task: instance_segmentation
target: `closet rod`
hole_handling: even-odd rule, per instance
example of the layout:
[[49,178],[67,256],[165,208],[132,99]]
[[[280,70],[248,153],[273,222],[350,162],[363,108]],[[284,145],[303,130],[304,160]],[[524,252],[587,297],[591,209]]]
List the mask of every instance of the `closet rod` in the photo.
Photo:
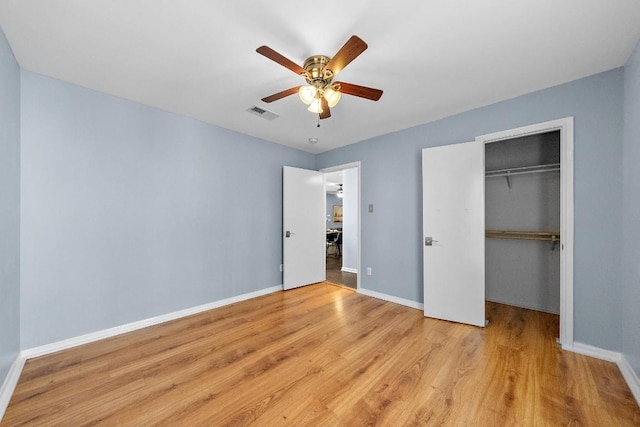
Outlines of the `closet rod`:
[[511,176],[516,175],[547,172],[560,171],[560,163],[553,164],[541,165],[515,168],[486,171],[485,174],[486,177],[492,177]]

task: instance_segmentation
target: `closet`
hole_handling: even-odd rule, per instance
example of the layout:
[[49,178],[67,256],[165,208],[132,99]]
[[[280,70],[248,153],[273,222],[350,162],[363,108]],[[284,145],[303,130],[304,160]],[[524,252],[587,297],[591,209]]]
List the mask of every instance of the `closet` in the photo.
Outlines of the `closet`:
[[556,314],[560,313],[560,223],[560,130],[493,142],[485,144],[485,294],[486,300]]

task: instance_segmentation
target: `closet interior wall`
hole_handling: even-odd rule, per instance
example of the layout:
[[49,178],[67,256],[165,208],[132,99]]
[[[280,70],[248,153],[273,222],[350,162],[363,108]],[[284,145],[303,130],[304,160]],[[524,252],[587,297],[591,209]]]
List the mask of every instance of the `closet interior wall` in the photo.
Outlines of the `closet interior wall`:
[[[560,246],[549,236],[544,240],[536,240],[527,235],[521,238],[487,238],[485,248],[486,300],[557,314],[560,312]],[[543,232],[560,231],[560,173],[558,166],[554,170],[511,175],[503,172],[500,176],[486,176],[485,181],[485,225],[487,230],[503,230],[508,232],[503,237],[509,237],[511,231]],[[543,165],[560,165],[560,131],[544,133],[485,144],[485,171],[508,170]]]

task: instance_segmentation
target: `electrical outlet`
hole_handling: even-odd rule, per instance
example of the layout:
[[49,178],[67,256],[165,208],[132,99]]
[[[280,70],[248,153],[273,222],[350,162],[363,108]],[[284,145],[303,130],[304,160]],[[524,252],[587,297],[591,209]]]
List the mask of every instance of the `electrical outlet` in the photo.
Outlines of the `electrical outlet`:
[[369,213],[373,213],[373,204],[369,204],[368,207],[368,211]]
[[283,272],[283,264],[280,264],[279,269],[280,272]]
[[371,267],[367,267],[367,276],[372,276],[372,269]]

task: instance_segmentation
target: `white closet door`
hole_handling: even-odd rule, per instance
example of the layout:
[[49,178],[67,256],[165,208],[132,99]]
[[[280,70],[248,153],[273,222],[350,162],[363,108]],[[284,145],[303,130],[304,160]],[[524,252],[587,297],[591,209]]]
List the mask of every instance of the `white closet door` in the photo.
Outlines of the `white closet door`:
[[423,167],[423,226],[424,316],[480,326],[485,326],[484,240],[484,144],[479,141],[424,149],[422,153]]

